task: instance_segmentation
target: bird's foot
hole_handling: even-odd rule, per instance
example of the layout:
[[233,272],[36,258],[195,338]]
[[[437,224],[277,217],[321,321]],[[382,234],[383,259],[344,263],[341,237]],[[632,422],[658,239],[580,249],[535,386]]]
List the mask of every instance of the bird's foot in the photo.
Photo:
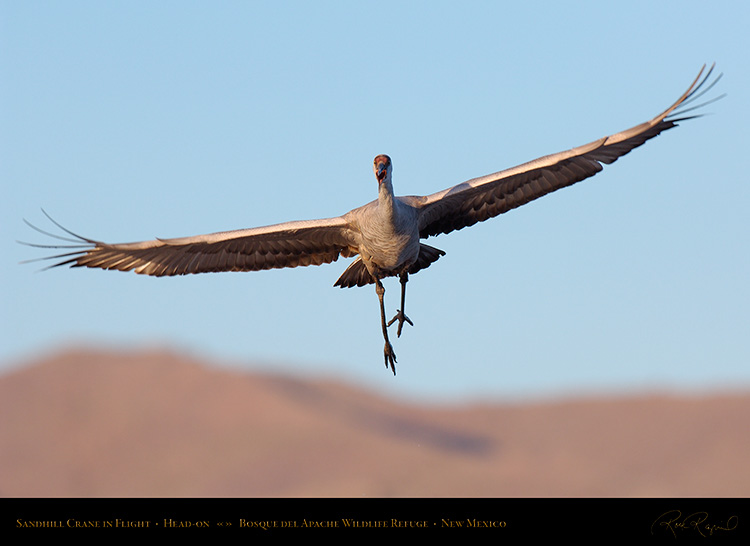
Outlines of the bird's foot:
[[397,314],[388,322],[387,326],[391,326],[397,319],[399,322],[397,332],[397,337],[400,337],[402,330],[404,322],[408,322],[412,326],[414,326],[413,322],[400,310],[397,310]]
[[396,374],[395,366],[396,362],[396,356],[394,351],[390,342],[386,341],[385,345],[384,354],[385,365],[386,369],[390,367],[394,375]]

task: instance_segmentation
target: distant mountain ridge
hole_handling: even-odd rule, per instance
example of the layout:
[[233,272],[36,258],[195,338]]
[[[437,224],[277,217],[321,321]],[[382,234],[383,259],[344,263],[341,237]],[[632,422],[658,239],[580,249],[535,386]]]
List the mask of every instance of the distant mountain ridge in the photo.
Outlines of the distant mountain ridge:
[[0,497],[191,496],[197,497],[358,496],[482,497],[675,496],[746,497],[750,489],[750,436],[745,431],[750,418],[750,393],[681,398],[656,396],[511,405],[421,406],[389,400],[345,384],[231,370],[165,351],[108,352],[80,349],[50,355],[0,377]]

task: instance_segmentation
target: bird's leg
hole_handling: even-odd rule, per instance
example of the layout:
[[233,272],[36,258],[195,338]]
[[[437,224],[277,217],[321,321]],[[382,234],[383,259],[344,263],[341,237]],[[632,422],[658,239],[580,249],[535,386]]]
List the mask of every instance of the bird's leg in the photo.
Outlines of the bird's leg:
[[413,322],[404,314],[405,304],[406,283],[408,282],[408,273],[405,272],[400,275],[401,291],[401,308],[397,310],[397,314],[388,322],[387,326],[389,326],[397,320],[399,321],[397,332],[397,337],[400,337],[402,331],[403,323],[406,322],[413,326]]
[[385,340],[384,357],[386,369],[390,366],[395,376],[396,356],[388,337],[387,327],[385,319],[384,297],[385,290],[380,280],[376,278],[376,292],[378,296],[380,304],[381,320],[383,335]]

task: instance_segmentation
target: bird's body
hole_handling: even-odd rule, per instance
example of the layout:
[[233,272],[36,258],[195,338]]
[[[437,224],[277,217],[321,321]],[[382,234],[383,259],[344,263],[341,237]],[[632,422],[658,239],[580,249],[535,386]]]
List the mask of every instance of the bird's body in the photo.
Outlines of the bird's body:
[[[395,354],[389,340],[387,327],[397,320],[399,337],[404,323],[411,322],[404,312],[405,290],[409,275],[426,268],[445,253],[423,243],[422,239],[473,225],[594,175],[610,163],[687,117],[676,117],[675,110],[703,94],[717,82],[718,77],[699,94],[713,69],[702,78],[703,69],[690,87],[671,107],[651,120],[619,133],[564,152],[543,157],[513,168],[468,181],[428,196],[396,197],[393,192],[391,159],[385,155],[375,157],[374,170],[378,183],[378,198],[341,216],[319,220],[295,221],[270,226],[173,239],[165,239],[123,244],[109,244],[79,236],[58,225],[75,239],[53,235],[74,245],[31,245],[58,248],[70,248],[71,252],[48,257],[63,260],[53,264],[129,271],[156,277],[220,271],[250,271],[331,263],[340,257],[357,257],[334,284],[343,288],[374,283],[379,297],[383,335],[385,340],[384,361],[395,372]],[[386,324],[381,279],[398,275],[401,283],[401,307],[393,319]]]
[[376,278],[400,273],[402,269],[407,268],[416,261],[419,253],[419,233],[417,227],[418,211],[393,195],[392,191],[381,187],[379,199],[365,206],[348,213],[345,217],[350,225],[356,228],[358,243],[358,252],[370,273]]

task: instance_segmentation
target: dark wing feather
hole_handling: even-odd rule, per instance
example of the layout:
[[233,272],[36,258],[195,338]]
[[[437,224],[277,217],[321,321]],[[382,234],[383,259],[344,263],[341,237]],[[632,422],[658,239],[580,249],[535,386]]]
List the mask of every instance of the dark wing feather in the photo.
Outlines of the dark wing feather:
[[[375,279],[369,272],[361,257],[359,257],[351,263],[344,272],[333,285],[343,288],[347,288],[356,286],[360,287],[375,283]],[[409,267],[408,274],[415,274],[421,270],[426,268],[446,253],[442,250],[420,243],[420,250],[417,260]]]
[[348,257],[356,254],[355,235],[342,217],[319,220],[291,222],[271,226],[174,239],[166,239],[120,244],[109,244],[79,236],[58,225],[75,239],[63,238],[38,230],[76,245],[31,245],[39,247],[76,249],[69,252],[43,258],[61,260],[49,267],[68,265],[72,267],[85,267],[129,271],[152,276],[168,276],[227,271],[254,271],[278,268],[318,265],[335,261],[341,256]]
[[721,75],[714,79],[703,91],[699,92],[709,78],[713,70],[713,65],[703,78],[704,66],[689,89],[668,109],[653,119],[625,131],[564,152],[543,157],[510,169],[468,181],[443,191],[424,197],[412,197],[410,203],[420,209],[419,224],[420,237],[424,238],[464,228],[493,217],[557,190],[571,185],[594,175],[603,169],[602,164],[609,164],[666,130],[676,126],[677,122],[697,116],[679,117],[686,112],[705,105],[695,106],[678,113],[674,110],[695,100],[715,85]]

